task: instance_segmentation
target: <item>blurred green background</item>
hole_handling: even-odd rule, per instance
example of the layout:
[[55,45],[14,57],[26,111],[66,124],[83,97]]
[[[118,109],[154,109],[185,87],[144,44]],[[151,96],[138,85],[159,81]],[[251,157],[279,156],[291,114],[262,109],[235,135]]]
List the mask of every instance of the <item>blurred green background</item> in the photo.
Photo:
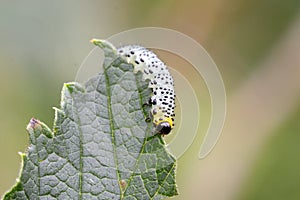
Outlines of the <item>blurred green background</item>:
[[[217,200],[300,199],[300,144],[300,55],[300,18],[299,11],[300,1],[296,0],[281,1],[277,0],[259,0],[198,1],[194,0],[178,1],[171,0],[159,1],[132,0],[124,1],[1,1],[0,12],[0,140],[0,195],[10,188],[17,178],[20,165],[19,151],[24,152],[28,143],[28,137],[25,128],[31,117],[39,118],[51,127],[54,119],[53,106],[59,106],[61,88],[64,82],[73,81],[83,60],[94,46],[89,43],[90,38],[106,38],[113,34],[132,28],[148,26],[164,27],[174,29],[190,36],[204,46],[218,66],[225,83],[228,101],[227,118],[222,136],[213,152],[203,160],[198,159],[199,148],[203,137],[200,133],[191,147],[179,160],[177,173],[180,195],[173,199],[202,199]],[[201,90],[197,95],[201,96]],[[168,63],[173,64],[171,59]]]

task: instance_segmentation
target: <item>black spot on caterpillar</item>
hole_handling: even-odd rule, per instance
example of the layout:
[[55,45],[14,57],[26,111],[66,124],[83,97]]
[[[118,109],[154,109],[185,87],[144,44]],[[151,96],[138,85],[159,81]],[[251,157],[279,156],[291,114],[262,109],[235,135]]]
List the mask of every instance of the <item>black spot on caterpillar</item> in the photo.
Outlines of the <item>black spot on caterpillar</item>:
[[173,78],[170,73],[166,65],[151,51],[141,46],[135,45],[131,45],[118,48],[118,54],[129,63],[133,65],[135,73],[139,71],[143,72],[143,79],[150,79],[149,86],[153,92],[149,103],[152,106],[150,116],[152,116],[153,123],[156,127],[156,131],[163,135],[168,135],[174,126],[174,118],[175,98],[174,83]]

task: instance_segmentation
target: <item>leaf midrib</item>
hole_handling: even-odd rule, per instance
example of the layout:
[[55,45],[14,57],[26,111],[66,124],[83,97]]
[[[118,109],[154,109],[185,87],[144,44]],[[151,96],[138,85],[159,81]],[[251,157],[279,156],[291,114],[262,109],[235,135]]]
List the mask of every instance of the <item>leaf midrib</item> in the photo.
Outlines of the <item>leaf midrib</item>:
[[[125,189],[124,190],[123,194],[125,194],[127,189],[129,186],[132,180],[134,175],[137,168],[140,157],[142,154],[143,153],[146,142],[148,141],[146,135],[147,134],[149,130],[149,126],[147,124],[147,128],[144,140],[142,145],[138,156],[136,160],[135,165],[133,169],[133,171],[129,178],[128,183]],[[144,109],[144,104],[140,88],[139,82],[137,78],[137,74],[136,73],[134,74],[135,78],[135,82],[137,86],[138,93],[140,105],[143,111],[144,118],[146,119],[148,116],[147,117],[147,112],[145,108]],[[150,197],[150,194],[149,195]]]
[[106,84],[107,100],[108,112],[111,132],[111,136],[113,148],[114,160],[116,167],[116,173],[118,180],[119,189],[120,193],[120,197],[122,200],[123,196],[122,189],[119,183],[120,183],[121,178],[120,176],[118,167],[119,167],[117,156],[116,143],[115,132],[115,128],[113,123],[114,121],[112,112],[111,89],[109,79],[109,77],[107,73],[107,70],[113,65],[111,64],[110,63],[109,67],[104,67],[105,82]]
[[[74,101],[74,99],[73,92],[70,92],[72,99],[72,108],[77,108],[72,110],[76,113],[74,113],[74,119],[76,115],[76,120],[69,117],[68,117],[71,121],[78,122],[79,140],[79,147],[80,151],[79,158],[79,197],[77,197],[81,200],[83,199],[83,191],[82,193],[83,187],[83,152],[83,133],[81,127],[80,114],[78,112],[77,107],[78,106],[74,105],[76,101]],[[67,160],[69,160],[68,157]],[[73,162],[68,162],[71,163]]]

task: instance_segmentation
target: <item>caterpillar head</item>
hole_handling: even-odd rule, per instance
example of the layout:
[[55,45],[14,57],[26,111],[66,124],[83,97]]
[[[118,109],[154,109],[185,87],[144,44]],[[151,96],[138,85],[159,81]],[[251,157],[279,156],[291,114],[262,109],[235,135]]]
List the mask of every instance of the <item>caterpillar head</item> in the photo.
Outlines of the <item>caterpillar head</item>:
[[163,135],[166,135],[170,133],[174,125],[172,119],[170,118],[167,118],[163,119],[159,121],[158,122],[156,125],[156,131]]

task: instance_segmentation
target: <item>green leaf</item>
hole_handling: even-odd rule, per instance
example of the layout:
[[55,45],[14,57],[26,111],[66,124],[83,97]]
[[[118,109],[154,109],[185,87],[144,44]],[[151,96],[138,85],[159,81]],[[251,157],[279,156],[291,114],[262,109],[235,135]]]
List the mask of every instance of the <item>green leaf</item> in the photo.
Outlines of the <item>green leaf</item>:
[[127,63],[117,55],[115,48],[107,42],[99,40],[92,40],[92,42],[102,48],[105,54],[104,66],[104,72],[92,77],[83,85],[76,83],[65,83],[62,90],[61,109],[55,109],[55,118],[53,132],[43,123],[35,119],[31,119],[27,129],[29,133],[30,145],[26,153],[22,154],[22,170],[16,184],[9,192],[5,194],[4,199],[127,199],[160,199],[177,195],[177,190],[175,182],[175,158],[167,151],[161,135],[155,134],[152,122],[144,121],[149,115],[150,107],[143,104],[150,98],[152,91],[147,87],[148,83],[142,79],[142,73],[133,74],[133,66]]

